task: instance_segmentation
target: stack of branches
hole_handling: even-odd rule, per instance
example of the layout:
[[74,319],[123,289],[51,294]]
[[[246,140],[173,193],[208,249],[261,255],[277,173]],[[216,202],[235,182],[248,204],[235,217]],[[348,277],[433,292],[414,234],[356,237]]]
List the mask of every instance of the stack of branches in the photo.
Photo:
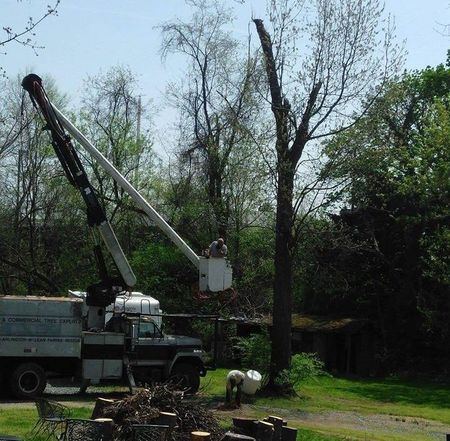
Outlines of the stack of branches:
[[211,433],[211,441],[219,441],[224,432],[221,428],[218,421],[211,412],[201,405],[198,399],[184,397],[183,393],[171,386],[172,385],[157,385],[149,389],[144,389],[131,396],[115,402],[103,409],[101,417],[112,418],[116,426],[118,438],[122,440],[131,439],[132,424],[157,424],[157,420],[161,412],[171,412],[177,415],[177,428],[173,435],[174,441],[189,441],[191,431],[203,431]]

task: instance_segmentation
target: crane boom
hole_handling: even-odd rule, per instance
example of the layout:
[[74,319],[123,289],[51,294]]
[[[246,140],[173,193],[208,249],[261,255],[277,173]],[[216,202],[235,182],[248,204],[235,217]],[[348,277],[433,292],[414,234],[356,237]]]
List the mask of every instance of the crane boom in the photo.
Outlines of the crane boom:
[[80,132],[56,106],[52,104],[53,109],[66,129],[97,161],[103,168],[135,202],[149,217],[172,241],[198,269],[200,258],[162,217],[135,188],[87,138]]
[[[29,92],[32,99],[40,108],[52,134],[54,148],[70,181],[79,188],[88,206],[88,219],[89,217],[89,201],[87,195],[92,193],[95,200],[93,204],[98,212],[99,205],[92,187],[86,189],[78,183],[77,172],[67,171],[69,162],[65,157],[68,153],[77,160],[77,168],[82,171],[84,182],[88,182],[87,177],[72,145],[70,137],[64,134],[64,129],[82,146],[134,201],[183,253],[199,271],[199,285],[200,291],[220,292],[231,288],[232,282],[232,268],[228,261],[222,258],[213,258],[209,259],[197,255],[189,246],[123,175],[111,163],[71,122],[46,96],[41,84],[41,80],[37,75],[29,74],[22,82],[23,87]],[[130,287],[134,285],[136,280],[110,225],[103,213],[101,222],[96,223],[109,250],[126,283]]]
[[98,294],[92,294],[95,298],[94,303],[98,301],[103,304],[102,296],[109,299],[113,297],[113,285],[128,289],[136,284],[136,278],[121,247],[91,184],[69,136],[67,136],[61,123],[43,87],[41,78],[33,73],[23,78],[22,87],[28,92],[33,103],[40,111],[46,123],[45,129],[49,131],[51,135],[53,147],[57,156],[70,183],[78,189],[86,205],[89,225],[97,228],[120,273],[122,281],[112,280],[108,276],[100,248],[96,248],[95,252],[102,280],[101,284],[91,286]]

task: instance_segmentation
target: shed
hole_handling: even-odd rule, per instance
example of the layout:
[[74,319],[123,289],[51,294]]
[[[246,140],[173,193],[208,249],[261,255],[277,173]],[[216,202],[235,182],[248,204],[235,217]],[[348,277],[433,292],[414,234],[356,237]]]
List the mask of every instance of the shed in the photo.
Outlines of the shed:
[[[374,327],[370,320],[361,318],[329,317],[300,314],[292,314],[292,349],[293,353],[305,352],[316,353],[325,364],[326,370],[333,373],[348,374],[353,374],[361,376],[367,376],[373,373],[374,361],[375,339]],[[270,331],[272,324],[272,317],[266,317],[259,320],[242,322],[237,325],[237,336],[244,336],[257,332],[264,326],[268,326]]]

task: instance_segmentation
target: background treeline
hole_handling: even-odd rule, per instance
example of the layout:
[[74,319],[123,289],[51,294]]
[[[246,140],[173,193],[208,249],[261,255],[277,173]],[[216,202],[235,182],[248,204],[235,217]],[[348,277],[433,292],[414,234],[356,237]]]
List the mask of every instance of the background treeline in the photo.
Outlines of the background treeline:
[[[442,65],[391,77],[380,89],[369,91],[363,101],[368,109],[348,128],[325,137],[312,144],[297,167],[295,185],[295,243],[290,248],[293,261],[294,311],[321,315],[363,317],[373,320],[378,336],[378,365],[385,372],[409,370],[445,373],[450,367],[450,257],[450,67]],[[273,287],[277,181],[273,123],[268,112],[268,94],[263,64],[252,46],[234,39],[226,29],[231,15],[213,9],[197,11],[192,21],[163,24],[163,57],[178,56],[185,60],[186,77],[167,87],[167,103],[178,111],[177,142],[169,161],[162,161],[157,153],[152,116],[157,111],[151,103],[142,102],[136,77],[129,69],[119,65],[86,81],[77,109],[73,107],[51,77],[44,77],[44,84],[53,102],[64,111],[99,149],[133,183],[199,255],[217,235],[225,236],[234,269],[237,305],[223,307],[222,313],[253,315],[271,312]],[[98,278],[91,247],[96,239],[88,229],[83,202],[64,177],[39,118],[20,88],[20,77],[2,81],[0,101],[0,294],[65,294],[68,289],[83,290]],[[197,275],[187,259],[142,215],[129,198],[95,162],[80,150],[84,163],[139,281],[136,289],[156,297],[167,312],[216,311],[216,298],[200,304],[193,300]]]

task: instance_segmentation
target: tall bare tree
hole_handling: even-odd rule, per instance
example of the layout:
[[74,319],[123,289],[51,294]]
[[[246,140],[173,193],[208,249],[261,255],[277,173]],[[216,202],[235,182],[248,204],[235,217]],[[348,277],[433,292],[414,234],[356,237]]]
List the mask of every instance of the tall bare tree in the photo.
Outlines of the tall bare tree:
[[244,143],[248,143],[248,128],[258,110],[253,81],[256,63],[246,47],[241,45],[226,29],[228,25],[233,19],[232,11],[218,3],[201,0],[191,2],[194,12],[191,20],[187,22],[179,21],[170,22],[161,26],[163,36],[162,51],[163,58],[170,54],[181,54],[188,62],[185,83],[180,85],[171,84],[169,88],[169,99],[182,113],[184,139],[180,149],[181,157],[191,164],[199,164],[194,171],[205,177],[207,199],[213,214],[212,218],[220,235],[226,236],[230,217],[230,207],[227,195],[226,177],[230,160],[234,150]]
[[[19,80],[5,82],[4,94],[1,101],[2,109],[14,118],[5,118],[4,130],[0,130],[0,146],[5,147],[0,155],[0,211],[3,217],[0,230],[0,278],[3,292],[25,292],[29,294],[37,292],[57,292],[58,286],[51,269],[55,262],[53,258],[49,257],[48,250],[44,243],[50,236],[50,226],[55,224],[60,213],[58,204],[61,194],[61,186],[54,183],[59,180],[54,156],[48,146],[49,142],[47,134],[42,131],[43,122],[36,116],[30,100],[22,100],[23,92]],[[65,99],[57,93],[53,82],[48,78],[49,93],[61,108]],[[70,216],[67,211],[63,214],[66,219]]]
[[[10,44],[15,43],[32,49],[37,55],[37,50],[44,48],[38,44],[35,39],[36,35],[36,29],[44,20],[50,16],[58,14],[58,7],[60,3],[60,0],[56,0],[52,4],[48,4],[46,10],[38,18],[28,17],[28,21],[20,28],[16,29],[6,23],[2,23],[3,37],[0,37],[0,54],[6,55],[6,46]],[[0,67],[0,74],[5,75],[4,70]]]
[[[139,87],[136,77],[126,66],[116,66],[111,68],[105,73],[90,77],[85,82],[85,88],[83,92],[81,115],[81,123],[88,136],[117,169],[138,188],[146,184],[155,158],[152,148],[153,142],[151,134],[151,121],[147,105],[143,104],[139,92]],[[111,221],[125,204],[127,209],[132,207],[126,193],[99,165],[88,156],[89,168],[95,175],[97,189],[101,198],[106,202],[111,202],[110,219]]]
[[383,18],[383,8],[379,0],[316,0],[308,4],[301,0],[270,0],[268,9],[272,32],[267,30],[262,19],[254,18],[254,22],[261,46],[265,69],[269,103],[274,118],[277,192],[275,262],[272,348],[270,386],[274,386],[274,380],[280,371],[289,367],[291,354],[292,279],[293,255],[299,232],[296,228],[296,221],[307,186],[297,182],[299,164],[308,144],[320,151],[320,140],[346,129],[365,113],[372,102],[362,101],[369,91],[376,97],[386,80],[397,71],[401,51],[393,42],[393,30],[389,20]]

